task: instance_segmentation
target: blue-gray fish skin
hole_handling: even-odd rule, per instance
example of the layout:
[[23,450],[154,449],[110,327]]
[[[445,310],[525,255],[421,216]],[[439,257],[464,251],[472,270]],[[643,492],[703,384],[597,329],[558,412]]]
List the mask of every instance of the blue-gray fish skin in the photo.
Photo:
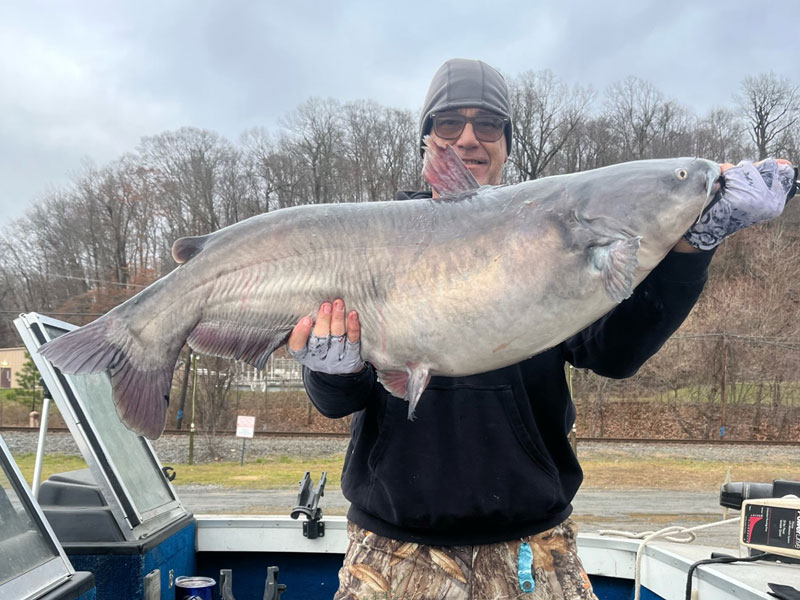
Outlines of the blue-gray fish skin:
[[459,376],[488,371],[518,362],[555,345],[597,320],[627,296],[687,231],[707,204],[720,167],[709,161],[689,158],[641,161],[502,187],[484,186],[449,198],[370,203],[297,206],[260,215],[205,236],[177,241],[172,253],[184,264],[99,319],[46,345],[41,352],[66,373],[110,371],[118,414],[130,429],[155,440],[164,429],[172,371],[185,342],[200,353],[241,359],[262,368],[269,355],[283,343],[301,316],[315,315],[321,302],[339,297],[359,313],[362,331],[362,357],[377,368],[381,380],[394,395],[405,396],[413,407],[431,375]]

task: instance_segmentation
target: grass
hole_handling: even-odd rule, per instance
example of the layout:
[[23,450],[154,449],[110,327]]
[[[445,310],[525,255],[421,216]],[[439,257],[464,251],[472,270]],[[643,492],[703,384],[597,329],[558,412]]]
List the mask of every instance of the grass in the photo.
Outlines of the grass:
[[[342,453],[328,457],[307,458],[280,456],[250,460],[240,467],[239,462],[221,462],[190,465],[186,464],[169,464],[178,472],[174,485],[211,485],[234,488],[255,489],[295,489],[306,471],[310,471],[312,478],[316,484],[322,471],[327,471],[327,485],[339,488],[344,457]],[[86,468],[86,462],[79,457],[56,454],[45,455],[42,473],[42,482],[52,474],[79,469]],[[23,475],[28,483],[32,483],[35,459],[35,454],[22,454],[14,457]]]
[[750,462],[731,462],[711,460],[695,460],[663,457],[655,458],[619,458],[599,456],[583,458],[581,462],[584,472],[584,487],[602,489],[656,489],[697,491],[715,489],[724,482],[729,468],[733,481],[771,482],[775,479],[785,479],[796,480],[798,476],[798,466],[796,462],[774,462],[770,463]]
[[[42,475],[41,480],[44,481],[54,474],[59,473],[86,468],[86,463],[81,457],[61,454],[47,454],[44,459],[42,469]],[[32,484],[35,461],[35,454],[30,453],[15,455],[14,458],[28,484]]]
[[[668,457],[654,457],[638,458],[602,455],[587,455],[580,458],[585,477],[584,487],[599,489],[656,489],[693,491],[715,489],[724,481],[729,468],[734,481],[770,482],[775,479],[797,480],[799,467],[796,462],[783,461],[770,463],[693,460]],[[249,460],[241,467],[238,462],[223,462],[196,464],[172,464],[178,474],[174,485],[210,485],[228,488],[259,489],[295,489],[307,470],[316,484],[322,471],[328,471],[327,480],[330,487],[339,488],[344,455],[338,455],[310,458],[279,456]],[[87,464],[79,457],[54,454],[45,456],[42,480],[55,473],[84,468]],[[31,483],[34,467],[34,454],[26,454],[15,457],[26,480]]]
[[344,459],[343,453],[326,457],[309,458],[282,456],[255,459],[240,466],[239,462],[225,462],[190,465],[173,465],[177,472],[177,477],[174,484],[183,485],[215,485],[223,487],[255,489],[296,489],[306,471],[310,471],[312,480],[317,483],[322,471],[327,471],[327,485],[338,488],[340,484],[340,477]]

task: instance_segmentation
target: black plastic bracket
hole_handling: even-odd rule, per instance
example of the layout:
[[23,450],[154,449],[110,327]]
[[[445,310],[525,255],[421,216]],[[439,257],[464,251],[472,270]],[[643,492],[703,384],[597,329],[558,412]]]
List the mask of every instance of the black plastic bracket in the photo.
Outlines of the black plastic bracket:
[[[276,566],[270,566],[267,570],[267,576],[263,600],[280,600],[281,595],[286,591],[287,585],[278,583],[279,568]],[[220,570],[220,594],[221,600],[235,600],[232,590],[232,572],[229,568]]]
[[279,600],[284,591],[287,589],[287,585],[278,583],[279,568],[276,566],[268,567],[268,571],[263,600]]
[[220,592],[221,600],[236,600],[232,592],[232,571],[229,569],[222,569],[220,572]]
[[324,537],[325,529],[325,523],[320,520],[308,520],[303,523],[303,536],[311,539],[315,539],[319,537]]
[[44,380],[45,379],[40,379],[39,382],[41,389],[42,387],[43,393],[43,398],[46,398],[50,400],[53,400],[53,398]]
[[308,470],[300,483],[296,506],[292,509],[291,518],[296,519],[305,514],[307,520],[303,524],[303,535],[310,539],[315,539],[324,536],[324,523],[322,520],[322,510],[319,506],[320,499],[324,494],[324,489],[326,482],[327,472],[323,471],[318,485],[315,489]]

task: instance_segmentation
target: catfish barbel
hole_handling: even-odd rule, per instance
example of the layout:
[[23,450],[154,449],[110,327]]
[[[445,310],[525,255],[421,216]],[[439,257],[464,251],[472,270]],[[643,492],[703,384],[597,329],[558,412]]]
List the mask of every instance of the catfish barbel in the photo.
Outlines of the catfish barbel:
[[721,169],[715,162],[690,158],[638,161],[506,186],[479,186],[450,147],[427,149],[425,177],[442,198],[366,203],[297,206],[259,215],[207,235],[176,240],[172,250],[179,267],[95,321],[46,344],[40,352],[66,373],[110,372],[114,399],[120,419],[132,430],[155,440],[164,429],[173,370],[184,343],[201,354],[238,359],[262,369],[301,317],[315,314],[321,302],[339,297],[358,312],[361,325],[361,352],[390,392],[409,401],[410,415],[431,375],[462,376],[493,370],[518,362],[556,345],[592,323],[626,298],[702,214]]

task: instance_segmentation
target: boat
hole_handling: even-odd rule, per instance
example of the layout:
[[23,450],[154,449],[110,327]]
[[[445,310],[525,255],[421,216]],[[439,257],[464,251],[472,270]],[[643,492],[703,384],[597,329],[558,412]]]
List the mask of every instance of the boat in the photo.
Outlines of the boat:
[[[192,514],[182,503],[171,482],[174,473],[161,463],[150,441],[128,430],[115,415],[108,375],[64,375],[38,353],[39,346],[76,326],[36,313],[25,313],[14,322],[49,392],[43,407],[33,484],[29,487],[0,436],[0,463],[4,480],[0,490],[0,597],[4,600],[173,600],[179,576],[208,577],[216,581],[213,598],[222,600],[331,599],[338,585],[338,572],[347,543],[345,518],[323,516],[324,474],[315,485],[308,472],[301,483],[296,504],[286,515]],[[753,542],[751,529],[744,527],[739,551],[670,541],[654,534],[644,539],[583,533],[578,538],[579,554],[599,600],[694,598],[698,600],[772,600],[772,594],[800,588],[800,552]],[[54,400],[86,462],[87,469],[54,475],[40,484],[46,441],[49,401]],[[756,500],[740,489],[741,515],[779,506],[800,515],[800,501],[795,498]],[[800,551],[800,521],[799,515],[791,533]],[[391,591],[374,596],[392,599]],[[681,533],[675,528],[660,533]]]

